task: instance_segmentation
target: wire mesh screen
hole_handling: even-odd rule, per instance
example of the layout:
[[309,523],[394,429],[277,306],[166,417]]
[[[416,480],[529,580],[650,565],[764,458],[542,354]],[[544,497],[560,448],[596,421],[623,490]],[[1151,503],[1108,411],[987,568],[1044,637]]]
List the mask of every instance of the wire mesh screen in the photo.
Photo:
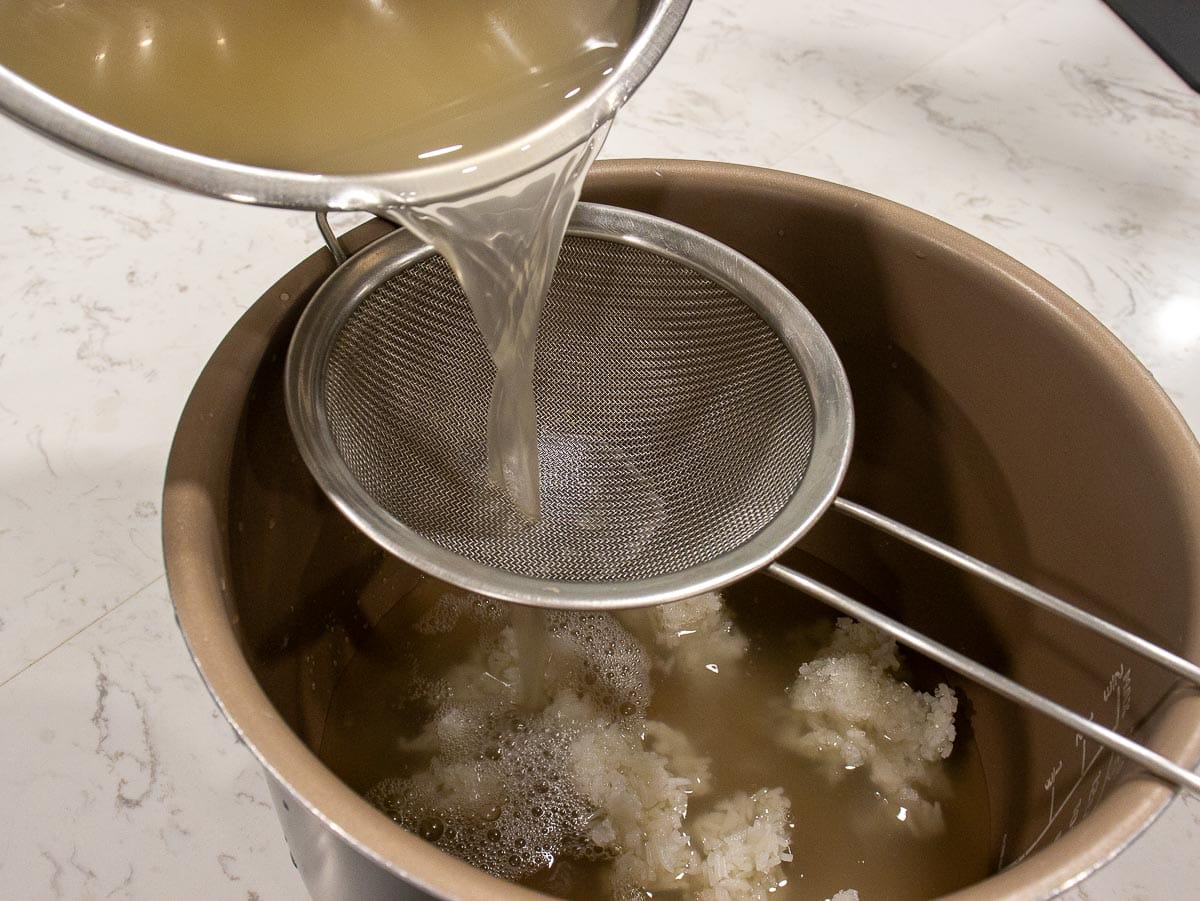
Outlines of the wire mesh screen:
[[618,242],[568,235],[543,314],[535,360],[542,512],[539,522],[529,525],[487,476],[486,427],[494,369],[463,294],[445,260],[432,255],[384,283],[357,306],[336,337],[325,371],[325,411],[336,446],[354,476],[381,507],[429,541],[473,561],[533,578],[573,582],[634,580],[685,570],[743,544],[775,518],[806,473],[814,440],[813,405],[802,373],[778,335],[744,301],[704,275],[667,257]]

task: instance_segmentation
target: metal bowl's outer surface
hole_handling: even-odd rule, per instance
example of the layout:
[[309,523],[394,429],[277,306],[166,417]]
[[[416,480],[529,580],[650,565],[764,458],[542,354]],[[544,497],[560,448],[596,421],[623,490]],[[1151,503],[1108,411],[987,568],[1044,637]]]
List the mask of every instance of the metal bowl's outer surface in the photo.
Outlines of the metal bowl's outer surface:
[[[1200,656],[1200,446],[1152,378],[1111,335],[1062,293],[998,251],[929,217],[857,191],[782,173],[707,163],[626,161],[596,165],[583,198],[643,210],[707,233],[754,259],[795,292],[827,331],[846,368],[856,405],[856,444],[843,493],[1046,587],[1194,659]],[[319,899],[412,897],[414,885],[443,898],[530,897],[449,857],[395,826],[331,773],[315,756],[334,684],[356,642],[394,603],[414,574],[353,530],[318,490],[296,452],[282,407],[283,358],[299,312],[332,265],[323,251],[283,278],[238,323],[206,367],[183,414],[170,459],[164,502],[164,543],[169,581],[181,628],[215,699],[267,770],[289,844],[311,893]],[[895,615],[1111,726],[1118,709],[1123,729],[1146,719],[1137,736],[1186,765],[1200,759],[1200,699],[1192,692],[1160,704],[1171,682],[1105,644],[1005,599],[830,513],[804,540],[800,550],[848,573]],[[962,713],[980,748],[991,796],[992,844],[1004,871],[954,895],[968,899],[1045,898],[1084,876],[1122,849],[1162,810],[1172,793],[1155,780],[1099,764],[1078,781],[1082,761],[1093,755],[1064,730],[1022,712],[979,689],[967,688]],[[389,230],[373,221],[351,235],[356,248]]]

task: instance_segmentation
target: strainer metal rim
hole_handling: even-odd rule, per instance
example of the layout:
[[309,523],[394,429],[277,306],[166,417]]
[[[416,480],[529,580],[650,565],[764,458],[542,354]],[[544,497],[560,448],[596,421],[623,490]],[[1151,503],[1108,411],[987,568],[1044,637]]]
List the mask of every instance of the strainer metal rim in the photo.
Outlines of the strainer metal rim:
[[338,268],[317,291],[294,328],[285,367],[285,406],[299,452],[318,484],[344,516],[383,549],[432,576],[472,592],[519,604],[579,610],[615,609],[659,604],[715,590],[769,564],[801,538],[833,502],[848,465],[853,439],[853,411],[848,380],[836,352],[822,328],[792,292],[760,266],[713,238],[665,219],[630,210],[595,204],[578,204],[567,234],[621,243],[661,255],[696,270],[748,304],[779,336],[797,363],[809,387],[813,407],[814,437],[810,463],[796,490],[772,521],[741,545],[710,560],[677,572],[632,581],[584,583],[531,578],[478,563],[433,543],[380,507],[352,474],[339,453],[326,414],[323,371],[342,326],[362,300],[406,268],[436,253],[433,248],[409,232],[400,229],[379,239]]

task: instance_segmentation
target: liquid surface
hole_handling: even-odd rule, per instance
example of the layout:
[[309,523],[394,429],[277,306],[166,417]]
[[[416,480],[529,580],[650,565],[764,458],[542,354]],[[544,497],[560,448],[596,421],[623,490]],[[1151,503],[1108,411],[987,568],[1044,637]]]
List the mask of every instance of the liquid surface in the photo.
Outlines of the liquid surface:
[[0,64],[76,107],[137,134],[196,153],[261,167],[329,174],[355,174],[416,168],[424,160],[470,154],[518,137],[553,117],[606,78],[626,52],[635,30],[637,3],[632,0],[476,0],[448,3],[423,0],[256,0],[209,0],[201,5],[183,0],[69,0],[0,0]]
[[[668,672],[655,665],[649,672],[622,664],[636,628],[592,624],[580,633],[590,648],[608,647],[609,662],[583,674],[581,683],[592,685],[599,707],[640,708],[645,716],[685,735],[697,753],[709,758],[708,792],[691,797],[684,826],[697,823],[733,793],[780,787],[790,802],[790,845],[794,860],[783,864],[783,881],[771,898],[824,899],[852,887],[862,899],[927,899],[970,884],[989,873],[988,802],[981,766],[968,729],[961,726],[954,751],[942,768],[946,783],[938,793],[945,828],[926,835],[902,822],[903,814],[861,770],[830,778],[828,768],[790,750],[780,739],[780,705],[798,672],[829,633],[829,612],[780,591],[766,579],[752,578],[726,590],[727,607],[747,649],[741,665],[706,653],[678,655]],[[398,777],[419,777],[431,763],[428,725],[448,690],[453,694],[455,668],[477,651],[480,637],[495,633],[509,617],[502,605],[486,604],[472,617],[442,603],[446,588],[428,580],[387,615],[349,664],[335,690],[319,750],[320,757],[353,788],[365,794]],[[609,861],[563,857],[525,879],[527,885],[566,898],[610,898],[604,879]],[[498,797],[501,804],[536,804],[540,820],[566,815],[553,787],[534,780],[529,798]],[[537,728],[538,719],[516,699],[510,707],[496,706],[497,721],[516,723],[517,743],[502,740],[498,758],[519,747],[521,730]],[[456,842],[451,821],[429,816],[411,827],[444,849]],[[921,689],[931,690],[942,674],[915,661],[906,675]],[[455,741],[443,730],[441,754]],[[520,783],[522,767],[515,767],[509,786]],[[502,837],[505,820],[498,816],[495,832]],[[656,891],[653,897],[678,897],[678,893]],[[552,696],[556,688],[548,679],[543,691]]]

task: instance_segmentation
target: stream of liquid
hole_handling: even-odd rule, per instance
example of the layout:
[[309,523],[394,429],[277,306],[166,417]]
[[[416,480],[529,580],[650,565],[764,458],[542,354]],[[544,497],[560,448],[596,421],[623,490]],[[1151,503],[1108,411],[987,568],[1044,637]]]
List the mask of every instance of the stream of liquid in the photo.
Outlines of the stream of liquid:
[[570,217],[579,197],[583,180],[608,131],[607,123],[588,141],[547,164],[491,190],[464,199],[396,209],[389,214],[432,245],[448,260],[465,292],[496,369],[487,425],[487,466],[492,483],[506,492],[520,514],[529,522],[537,521],[540,501],[536,408],[533,381],[537,333],[542,308]]

